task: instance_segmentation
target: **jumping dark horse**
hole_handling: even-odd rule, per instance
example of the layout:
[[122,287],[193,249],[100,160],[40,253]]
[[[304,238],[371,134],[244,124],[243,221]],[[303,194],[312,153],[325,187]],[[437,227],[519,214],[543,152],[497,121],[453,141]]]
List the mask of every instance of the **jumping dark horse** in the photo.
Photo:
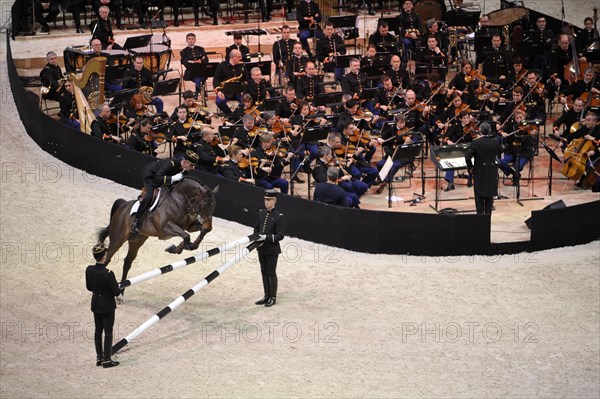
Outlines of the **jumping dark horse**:
[[[127,240],[129,247],[124,263],[121,282],[125,280],[133,262],[137,256],[139,249],[151,235],[163,240],[178,236],[184,240],[177,246],[172,245],[166,249],[167,252],[179,254],[184,250],[194,250],[198,248],[200,243],[206,234],[212,230],[212,217],[216,204],[215,195],[218,191],[218,187],[213,190],[201,183],[192,171],[187,173],[181,181],[171,187],[162,187],[159,204],[141,220],[140,231],[137,235],[131,232],[132,217],[131,209],[136,201],[116,200],[112,207],[109,225],[98,232],[98,242],[103,243],[108,236],[110,242],[108,247],[106,264]],[[192,243],[188,232],[200,231],[199,236]]]

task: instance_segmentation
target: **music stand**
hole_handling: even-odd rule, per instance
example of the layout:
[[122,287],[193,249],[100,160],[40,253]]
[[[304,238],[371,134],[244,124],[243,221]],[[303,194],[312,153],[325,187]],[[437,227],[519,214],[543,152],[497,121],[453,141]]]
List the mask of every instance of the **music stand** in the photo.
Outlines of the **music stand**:
[[357,58],[357,56],[353,54],[354,55],[342,55],[334,56],[335,64],[336,67],[341,68],[348,68],[350,59],[355,58]]
[[552,194],[552,181],[553,177],[552,160],[556,160],[559,164],[563,165],[563,162],[558,156],[554,150],[554,149],[550,148],[544,141],[542,144],[543,148],[547,151],[550,156],[550,160],[548,170],[548,177],[549,181],[548,190],[548,195],[551,196]]
[[540,56],[546,54],[546,44],[542,41],[532,40],[526,39],[520,42],[519,42],[517,46],[516,53],[522,56]]
[[388,56],[394,54],[394,55],[398,55],[400,51],[400,47],[398,43],[396,42],[380,42],[376,44],[377,55],[378,54],[388,54]]
[[111,108],[115,107],[129,103],[133,95],[137,93],[138,89],[133,89],[129,90],[123,90],[119,92],[118,91],[112,99],[109,105]]
[[372,88],[367,88],[363,89],[359,97],[360,100],[368,100],[366,101],[374,100],[376,94],[379,89],[378,87],[374,87]]
[[176,91],[179,86],[180,80],[178,77],[173,79],[165,80],[156,82],[154,86],[154,90],[153,91],[152,96],[162,96],[170,94]]
[[463,10],[452,10],[447,12],[446,11],[445,19],[447,23],[447,26],[462,26],[473,27],[478,25],[479,20],[481,12],[479,11],[468,12]]
[[255,67],[257,67],[261,70],[261,74],[264,76],[270,76],[271,68],[272,61],[259,61],[257,62],[248,62],[244,64],[244,68],[247,73],[249,74],[251,69]]
[[225,84],[221,91],[222,91],[224,95],[228,98],[237,97],[238,94],[240,94],[245,91],[244,90],[246,85],[245,82],[232,82]]
[[332,23],[334,28],[349,28],[356,27],[357,25],[357,21],[358,15],[347,15],[345,16],[330,16],[328,19],[328,23]]
[[343,95],[343,93],[339,92],[334,92],[332,93],[316,94],[314,97],[313,101],[313,105],[316,106],[326,106],[330,104],[341,103],[341,99]]
[[190,75],[192,80],[196,78],[203,78],[205,83],[209,77],[214,77],[217,66],[221,63],[217,62],[210,62],[208,63],[192,63],[187,67],[186,67]]
[[384,75],[387,67],[387,65],[374,65],[372,66],[365,66],[361,68],[360,72],[365,73],[369,79],[373,80],[380,77]]
[[149,35],[145,35],[130,37],[127,38],[125,44],[124,42],[123,48],[124,50],[128,50],[143,47],[145,47],[149,45],[152,39],[153,34],[147,34]]
[[260,111],[275,111],[281,100],[285,100],[285,96],[281,96],[277,97],[273,97],[268,99],[265,99],[259,107]]
[[[391,158],[392,161],[399,161],[403,165],[412,164],[419,153],[421,149],[421,143],[412,143],[414,144],[402,145],[396,147],[393,154]],[[392,208],[392,197],[393,189],[392,184],[393,180],[393,176],[390,175],[388,185],[388,208]],[[385,176],[379,176],[383,182],[387,177],[387,172]]]
[[106,68],[105,77],[105,81],[108,82],[113,82],[121,80],[123,80],[123,77],[126,71],[131,68],[131,65],[115,65],[113,66],[107,66]]
[[329,127],[325,126],[315,126],[313,127],[308,127],[304,129],[304,133],[302,134],[301,143],[305,144],[310,142],[323,140],[327,138],[329,134],[330,130],[330,125]]

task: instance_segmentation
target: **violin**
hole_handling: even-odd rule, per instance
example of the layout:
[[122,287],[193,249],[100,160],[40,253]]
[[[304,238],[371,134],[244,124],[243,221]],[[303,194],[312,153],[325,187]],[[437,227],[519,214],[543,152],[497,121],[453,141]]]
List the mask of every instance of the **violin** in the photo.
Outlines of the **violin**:
[[164,133],[158,132],[152,132],[152,131],[144,135],[144,140],[148,142],[150,142],[154,141],[158,144],[165,142],[167,139]]
[[352,116],[355,121],[358,121],[364,119],[368,121],[366,122],[370,122],[373,118],[373,114],[369,111],[365,111],[360,108],[359,108],[353,116]]
[[250,137],[254,137],[258,135],[261,135],[265,133],[268,133],[268,129],[264,127],[260,127],[257,125],[256,125],[249,131],[248,132],[248,136]]
[[427,104],[424,103],[416,100],[412,107],[410,107],[410,111],[414,111],[423,112],[425,108],[426,106],[427,108]]
[[466,135],[470,135],[472,139],[478,138],[479,136],[479,128],[475,122],[470,122],[470,123],[464,126],[463,129],[463,133]]
[[247,169],[250,165],[253,169],[257,167],[259,167],[258,166],[260,162],[258,158],[254,156],[250,157],[252,158],[243,157],[237,164],[238,168],[243,169]]
[[290,133],[293,129],[293,125],[291,123],[287,122],[286,123],[282,122],[280,118],[278,116],[276,121],[271,128],[271,131],[276,134],[284,133],[286,134]]
[[357,149],[355,145],[353,144],[349,144],[347,145],[342,145],[334,150],[335,155],[340,157],[344,157],[347,155],[354,155]]
[[491,102],[495,102],[499,101],[500,95],[499,93],[491,90],[487,88],[483,87],[481,91],[477,96],[477,98],[481,101],[485,101],[489,100]]
[[260,117],[261,112],[258,110],[258,106],[254,105],[254,106],[244,109],[244,115],[251,115],[255,118]]
[[199,122],[192,118],[188,118],[188,120],[184,123],[183,124],[184,129],[188,130],[192,129],[196,130],[200,130],[204,127],[208,127],[210,125],[203,124]]
[[520,126],[517,130],[523,133],[530,135],[534,135],[538,133],[538,127],[534,125],[525,125],[524,126]]
[[463,103],[457,108],[455,108],[455,117],[458,117],[459,114],[464,111],[467,112],[471,111],[470,110],[469,105],[465,103]]
[[471,81],[476,79],[484,81],[486,81],[486,76],[479,74],[479,73],[476,69],[472,69],[467,75],[466,73],[465,79],[464,79],[466,83],[470,83]]
[[347,135],[349,141],[355,145],[360,144],[358,143],[365,145],[369,144],[372,139],[372,138],[368,132],[362,132],[359,130],[354,130],[351,134]]

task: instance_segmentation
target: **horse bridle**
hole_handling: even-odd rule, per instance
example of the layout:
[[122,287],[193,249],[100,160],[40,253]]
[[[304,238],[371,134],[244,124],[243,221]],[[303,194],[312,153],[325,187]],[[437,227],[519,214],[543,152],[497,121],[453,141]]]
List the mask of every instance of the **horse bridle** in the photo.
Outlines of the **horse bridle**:
[[[200,214],[200,210],[202,209],[202,204],[206,203],[209,200],[206,200],[200,201],[200,205],[198,210],[196,210],[196,209],[186,194],[182,190],[182,193],[184,196],[188,204],[187,210],[188,214],[192,214],[198,221],[200,224],[204,224],[204,220]],[[209,221],[212,217],[213,216],[209,216]]]

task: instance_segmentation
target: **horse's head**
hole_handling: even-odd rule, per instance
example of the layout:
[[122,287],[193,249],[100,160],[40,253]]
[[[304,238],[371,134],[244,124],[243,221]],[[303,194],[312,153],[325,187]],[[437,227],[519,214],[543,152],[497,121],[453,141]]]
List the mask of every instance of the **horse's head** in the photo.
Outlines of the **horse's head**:
[[218,190],[218,187],[213,191],[194,177],[190,176],[186,176],[178,185],[177,189],[184,195],[188,202],[188,212],[193,214],[202,227],[202,231],[207,233],[212,230],[212,219],[216,204],[215,194]]

